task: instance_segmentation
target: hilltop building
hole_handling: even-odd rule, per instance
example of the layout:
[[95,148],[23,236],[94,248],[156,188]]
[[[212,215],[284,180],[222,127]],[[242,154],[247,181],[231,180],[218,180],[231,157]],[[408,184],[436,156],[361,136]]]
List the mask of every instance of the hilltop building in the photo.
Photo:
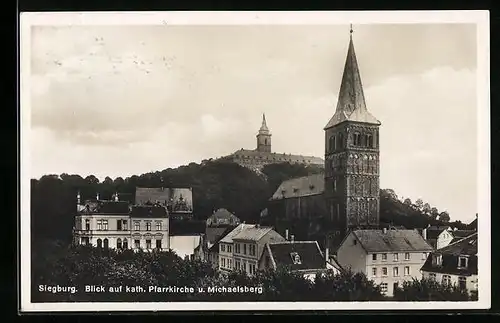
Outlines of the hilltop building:
[[166,207],[157,203],[153,203],[146,205],[132,205],[126,201],[120,201],[118,193],[114,195],[114,200],[101,200],[98,195],[95,200],[87,200],[82,203],[80,198],[80,194],[77,195],[77,213],[73,230],[73,240],[75,244],[90,245],[101,248],[125,249],[166,250],[170,249],[169,234],[169,214]]
[[272,152],[271,139],[271,132],[270,132],[266,122],[265,114],[264,114],[261,126],[256,136],[257,142],[257,147],[253,150],[243,149],[243,148],[227,156],[221,158],[221,160],[226,160],[234,162],[244,167],[246,167],[255,171],[259,171],[264,165],[283,163],[287,162],[293,164],[314,165],[323,166],[325,161],[321,158],[312,156],[295,155],[283,153],[278,153]]
[[309,239],[320,228],[325,235],[325,243],[335,250],[341,240],[352,229],[375,229],[379,227],[380,198],[379,193],[379,128],[381,124],[367,109],[359,68],[354,48],[351,30],[346,60],[335,113],[325,127],[325,145],[324,176],[313,175],[306,178],[294,179],[283,182],[270,200],[268,211],[280,233],[291,226],[291,220],[304,217],[309,219],[303,223],[310,227],[302,238]]

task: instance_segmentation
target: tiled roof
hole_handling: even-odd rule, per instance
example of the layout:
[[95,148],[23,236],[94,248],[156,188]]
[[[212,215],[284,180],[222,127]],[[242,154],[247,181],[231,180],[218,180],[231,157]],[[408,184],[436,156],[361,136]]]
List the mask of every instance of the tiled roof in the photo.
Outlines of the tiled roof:
[[273,230],[271,227],[261,227],[253,226],[255,227],[246,228],[242,230],[232,237],[232,240],[241,240],[254,241],[258,241],[268,233]]
[[[228,227],[207,227],[206,230],[206,239],[208,243],[213,244],[220,238],[222,237],[222,236],[225,232],[229,232],[228,229]],[[234,227],[235,226],[231,227],[234,228]]]
[[248,229],[248,228],[252,228],[256,226],[255,224],[247,224],[241,223],[243,224],[240,224],[235,228],[225,235],[219,242],[228,243],[232,243],[233,241],[233,237],[235,236],[242,231]]
[[432,251],[432,248],[416,230],[386,230],[386,233],[382,230],[355,230],[353,233],[363,247],[368,252],[395,252],[418,251]]
[[[477,275],[477,233],[469,236],[456,242],[450,244],[443,248],[431,253],[424,264],[421,269],[428,272],[444,273],[456,275],[462,275],[466,276],[473,275]],[[468,264],[467,268],[458,268],[459,255],[468,256]],[[438,255],[441,255],[442,259],[441,265],[433,264],[433,258]]]
[[[210,250],[208,251],[213,251],[218,252],[219,248],[219,244],[225,237],[236,229],[236,228],[231,227],[227,227],[223,233],[217,238],[213,245],[208,248]],[[231,241],[232,243],[232,240]]]
[[324,160],[321,158],[313,156],[309,156],[297,155],[281,153],[263,152],[255,150],[240,149],[229,156],[238,157],[248,157],[260,159],[267,161],[271,163],[290,162],[303,163],[320,164],[324,164]]
[[153,205],[142,205],[140,206],[133,206],[132,208],[131,217],[136,218],[164,218],[168,217],[168,213],[165,207],[161,206]]
[[444,231],[446,230],[444,229],[427,229],[426,234],[427,239],[431,239],[432,240],[437,239],[440,234]]
[[322,194],[324,191],[324,174],[314,174],[308,176],[291,179],[283,182],[281,184],[273,195],[270,200],[275,200],[306,196]]
[[226,209],[224,208],[220,208],[206,220],[207,225],[212,226],[210,225],[229,224],[239,224],[240,220],[240,219]]
[[352,36],[349,43],[349,45],[344,70],[339,93],[336,111],[334,115],[325,127],[327,129],[347,120],[351,121],[375,124],[380,125],[380,121],[375,118],[366,108],[365,98],[359,70],[353,43]]
[[88,213],[97,214],[117,214],[121,215],[125,214],[129,214],[130,210],[128,202],[124,201],[87,201],[83,206],[81,213],[88,214]]
[[[318,269],[326,269],[326,261],[316,241],[297,241],[293,242],[287,241],[285,242],[269,243],[265,246],[277,267],[285,266],[293,270]],[[300,263],[294,263],[293,256],[298,255],[300,259]]]

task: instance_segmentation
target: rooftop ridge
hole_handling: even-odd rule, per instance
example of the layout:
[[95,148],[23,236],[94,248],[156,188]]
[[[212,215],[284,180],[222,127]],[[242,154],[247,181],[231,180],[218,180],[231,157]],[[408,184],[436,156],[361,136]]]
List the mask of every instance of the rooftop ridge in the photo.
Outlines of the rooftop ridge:
[[460,239],[456,241],[451,243],[444,247],[440,249],[435,250],[435,252],[440,253],[438,252],[446,251],[446,249],[452,249],[449,247],[452,247],[458,244],[463,242],[464,240],[471,239],[475,236],[477,237],[477,232],[474,233],[468,236],[460,238]]

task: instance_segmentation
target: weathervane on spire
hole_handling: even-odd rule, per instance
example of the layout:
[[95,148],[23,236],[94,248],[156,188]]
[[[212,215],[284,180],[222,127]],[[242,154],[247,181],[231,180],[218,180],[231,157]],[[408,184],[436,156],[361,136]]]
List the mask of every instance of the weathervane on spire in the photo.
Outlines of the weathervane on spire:
[[352,35],[353,32],[352,23],[350,25],[350,34]]

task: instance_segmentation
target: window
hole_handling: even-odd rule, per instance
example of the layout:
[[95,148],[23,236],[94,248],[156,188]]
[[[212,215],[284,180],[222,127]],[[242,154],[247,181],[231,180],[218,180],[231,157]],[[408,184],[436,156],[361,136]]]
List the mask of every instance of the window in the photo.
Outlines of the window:
[[134,221],[134,229],[135,231],[139,231],[140,229],[140,222],[136,221],[135,223]]
[[161,231],[162,229],[162,222],[156,222],[156,231]]
[[333,191],[336,192],[337,192],[337,181],[335,178],[333,181]]
[[102,220],[97,220],[97,230],[103,230],[102,224]]
[[104,247],[104,249],[108,249],[109,247],[109,241],[106,237],[103,241]]
[[238,243],[236,244],[235,245],[235,253],[240,253],[240,244]]
[[301,264],[301,259],[298,253],[296,252],[292,252],[290,255],[293,262],[293,264]]
[[353,142],[354,146],[359,146],[361,143],[361,137],[359,133],[354,133]]
[[89,237],[82,237],[81,240],[81,244],[84,245],[89,245],[90,241],[89,242]]
[[388,290],[388,285],[387,283],[383,283],[381,284],[380,285],[382,294],[386,294]]
[[103,240],[99,239],[97,241],[97,246],[98,248],[102,248],[102,241]]
[[249,274],[253,274],[252,275],[255,273],[255,264],[249,264]]
[[330,152],[333,152],[335,149],[335,136],[331,136],[329,140],[329,146]]
[[405,253],[405,260],[408,260],[406,261],[410,260],[410,253]]
[[246,254],[246,244],[243,244],[243,254]]
[[85,221],[85,230],[88,231],[90,230],[90,221],[91,220],[87,219]]
[[236,260],[235,263],[235,268],[236,270],[240,270],[241,264],[239,260]]
[[223,244],[221,244],[220,249],[221,247],[221,252],[225,252],[225,245]]
[[450,285],[451,283],[451,276],[447,275],[443,275],[442,279],[442,283],[445,285]]
[[343,135],[341,132],[338,137],[339,142],[338,146],[339,148],[343,148],[344,144],[343,139]]
[[128,230],[128,222],[127,220],[123,220],[123,222],[122,229],[124,230]]
[[369,134],[367,136],[366,134],[366,139],[367,145],[369,148],[373,148],[373,136]]
[[467,268],[468,262],[468,258],[466,257],[460,256],[458,259],[458,268]]
[[254,245],[249,245],[249,250],[250,248],[249,252],[250,250],[250,255],[255,256],[256,254],[256,246]]
[[151,231],[151,222],[147,221],[149,222],[146,222],[146,231]]
[[467,281],[466,277],[459,277],[458,280],[458,285],[461,290],[465,290],[466,288],[466,279]]
[[357,245],[357,241],[355,238],[353,241],[353,245]]
[[119,219],[115,221],[117,221],[117,230],[120,231],[122,230],[122,221],[123,220]]
[[233,246],[229,245],[227,247],[227,252],[232,253],[232,247]]
[[393,270],[393,275],[394,277],[398,277],[399,275],[399,269],[398,267],[394,267]]
[[223,258],[221,259],[222,267],[224,267],[226,266],[225,258]]
[[151,241],[152,240],[148,239],[146,241],[146,249],[151,249]]
[[398,253],[394,253],[393,257],[393,261],[398,261]]
[[119,237],[117,240],[117,249],[122,249],[122,241]]
[[134,240],[134,245],[136,249],[139,249],[140,247],[140,240],[136,240],[138,239]]
[[373,254],[372,256],[372,260],[375,261],[377,260],[377,254]]
[[383,253],[385,254],[382,254],[382,261],[387,261],[387,254]]
[[430,273],[429,275],[429,279],[435,281],[436,279],[436,274],[434,273]]
[[422,253],[422,260],[426,260],[427,258],[427,253],[423,252],[425,253]]
[[162,248],[162,241],[161,239],[157,239],[156,242],[156,249],[161,250]]
[[436,255],[433,255],[432,261],[432,265],[435,266],[441,266],[442,264],[442,255],[438,254],[434,254]]
[[374,276],[374,278],[377,274],[377,268],[372,268],[372,276]]
[[128,242],[126,238],[124,238],[123,241],[123,249],[128,249]]
[[108,220],[104,220],[102,221],[103,229],[103,230],[107,231],[108,229]]
[[388,274],[388,272],[387,267],[383,267],[382,270],[382,276],[387,276]]
[[405,266],[404,269],[404,274],[405,276],[409,276],[410,274],[410,268],[409,266]]

